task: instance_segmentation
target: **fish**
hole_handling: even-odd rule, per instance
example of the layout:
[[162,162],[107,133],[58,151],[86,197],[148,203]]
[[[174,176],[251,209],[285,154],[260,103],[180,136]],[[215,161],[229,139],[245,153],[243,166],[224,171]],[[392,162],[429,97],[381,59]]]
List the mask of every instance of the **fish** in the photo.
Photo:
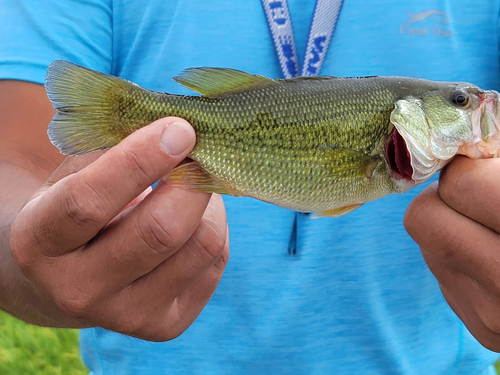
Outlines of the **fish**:
[[85,68],[63,60],[52,62],[48,69],[45,86],[56,113],[48,128],[49,139],[64,155],[79,155],[113,147],[135,131],[162,117],[178,116],[191,123],[198,139],[186,162],[176,167],[165,178],[175,186],[195,191],[250,197],[300,212],[314,213],[314,217],[336,217],[355,210],[367,202],[395,193],[403,193],[427,180],[446,165],[457,155],[465,155],[474,159],[498,157],[500,146],[499,94],[492,90],[483,90],[472,84],[460,82],[440,82],[414,78],[377,76],[357,78],[323,76],[286,79],[273,79],[232,69],[207,67],[188,68],[175,77],[174,81],[201,95],[177,95],[150,91],[124,79]]

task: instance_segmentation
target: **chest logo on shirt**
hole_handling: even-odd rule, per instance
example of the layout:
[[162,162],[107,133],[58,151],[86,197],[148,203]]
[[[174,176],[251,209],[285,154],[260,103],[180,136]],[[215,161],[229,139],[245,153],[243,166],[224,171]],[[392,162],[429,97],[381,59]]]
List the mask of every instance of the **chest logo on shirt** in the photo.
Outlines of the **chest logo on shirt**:
[[430,10],[425,12],[408,14],[408,18],[405,22],[400,24],[399,31],[399,35],[427,37],[437,37],[452,38],[452,31],[449,26],[451,22],[449,15],[444,12],[437,10]]

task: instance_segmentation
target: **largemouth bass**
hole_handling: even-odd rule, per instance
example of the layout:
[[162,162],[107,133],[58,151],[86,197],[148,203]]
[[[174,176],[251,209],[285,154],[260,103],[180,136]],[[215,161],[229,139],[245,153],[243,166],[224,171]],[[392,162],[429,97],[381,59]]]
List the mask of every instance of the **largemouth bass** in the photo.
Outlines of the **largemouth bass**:
[[197,142],[189,157],[192,161],[177,167],[167,177],[173,184],[198,191],[253,197],[257,199],[302,212],[315,212],[317,216],[336,216],[349,212],[367,202],[392,193],[402,193],[425,181],[459,154],[475,158],[498,157],[500,124],[498,92],[484,91],[471,84],[442,82],[400,77],[339,78],[335,77],[302,77],[286,80],[268,78],[231,69],[211,68],[189,68],[173,79],[202,96],[183,96],[149,91],[121,78],[110,76],[63,61],[56,61],[49,67],[46,83],[48,95],[57,112],[48,129],[49,139],[63,154],[76,155],[112,147],[136,130],[161,117],[178,116],[190,122],[197,133]]

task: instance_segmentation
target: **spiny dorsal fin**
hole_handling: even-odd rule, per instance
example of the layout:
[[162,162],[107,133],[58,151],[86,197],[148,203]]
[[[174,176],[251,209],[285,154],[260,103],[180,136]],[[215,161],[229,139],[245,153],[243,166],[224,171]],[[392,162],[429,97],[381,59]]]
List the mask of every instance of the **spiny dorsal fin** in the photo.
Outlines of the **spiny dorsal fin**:
[[216,98],[221,97],[227,93],[241,91],[252,88],[263,87],[269,85],[275,84],[275,81],[269,78],[257,75],[250,74],[242,71],[231,69],[202,67],[204,68],[189,68],[180,73],[180,75],[173,78],[176,82],[192,90],[210,98]]

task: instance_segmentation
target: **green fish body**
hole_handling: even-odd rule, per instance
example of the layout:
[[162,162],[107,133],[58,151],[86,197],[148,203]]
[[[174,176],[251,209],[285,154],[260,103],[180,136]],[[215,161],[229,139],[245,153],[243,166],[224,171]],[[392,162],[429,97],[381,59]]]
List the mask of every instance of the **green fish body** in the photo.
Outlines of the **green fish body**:
[[[49,68],[46,85],[48,94],[58,112],[49,126],[49,138],[64,154],[77,155],[114,146],[131,133],[161,117],[170,116],[182,117],[191,123],[197,134],[197,144],[189,156],[192,162],[176,167],[168,177],[173,183],[193,190],[252,197],[284,207],[304,212],[316,212],[318,216],[334,216],[348,212],[367,202],[392,193],[401,193],[424,181],[459,153],[475,157],[496,157],[498,124],[497,92],[485,92],[470,84],[437,82],[399,77],[368,77],[364,78],[304,77],[287,80],[275,80],[230,69],[208,68],[188,69],[174,80],[203,96],[182,96],[149,91],[125,80],[86,69],[64,61],[57,61]],[[487,151],[476,149],[481,141],[487,146]]]

